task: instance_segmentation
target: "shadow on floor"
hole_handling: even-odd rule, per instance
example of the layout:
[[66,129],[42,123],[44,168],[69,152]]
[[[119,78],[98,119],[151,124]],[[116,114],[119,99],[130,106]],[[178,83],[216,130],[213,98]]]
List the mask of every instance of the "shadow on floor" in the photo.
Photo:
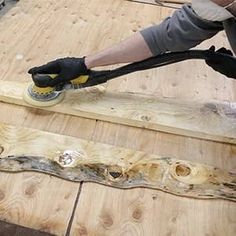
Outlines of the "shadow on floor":
[[50,234],[39,231],[24,227],[17,225],[12,224],[1,221],[0,222],[0,235],[3,236],[52,236],[54,235]]

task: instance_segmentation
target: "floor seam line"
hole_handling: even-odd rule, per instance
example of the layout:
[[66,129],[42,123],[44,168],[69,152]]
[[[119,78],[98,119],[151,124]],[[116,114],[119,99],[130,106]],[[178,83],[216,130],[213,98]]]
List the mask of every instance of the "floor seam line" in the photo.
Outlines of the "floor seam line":
[[65,235],[66,236],[70,236],[71,229],[74,219],[75,212],[78,204],[81,193],[82,192],[83,182],[81,182],[80,185],[75,201],[72,212],[67,228]]

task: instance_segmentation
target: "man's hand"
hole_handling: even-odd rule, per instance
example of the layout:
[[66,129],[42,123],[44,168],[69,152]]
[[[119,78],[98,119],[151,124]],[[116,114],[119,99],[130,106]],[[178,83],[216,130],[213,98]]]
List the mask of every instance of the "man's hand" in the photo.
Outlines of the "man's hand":
[[[225,75],[230,78],[236,79],[236,59],[231,51],[224,48],[220,48],[220,49],[216,51],[216,53],[222,54],[224,55],[228,55],[228,57],[224,57],[219,55],[215,56],[214,54],[210,55],[208,59],[207,58],[206,63],[216,71],[220,72],[220,73]],[[215,47],[213,46],[208,50],[215,52],[215,50]]]
[[61,59],[58,59],[54,61],[52,61],[44,65],[37,67],[32,68],[27,72],[33,75],[38,74],[58,74],[57,78],[51,79],[49,77],[42,81],[42,85],[43,87],[50,86],[55,86],[59,84],[63,84],[69,81],[77,78],[82,75],[88,75],[90,71],[87,68],[84,61],[84,58],[65,58]]

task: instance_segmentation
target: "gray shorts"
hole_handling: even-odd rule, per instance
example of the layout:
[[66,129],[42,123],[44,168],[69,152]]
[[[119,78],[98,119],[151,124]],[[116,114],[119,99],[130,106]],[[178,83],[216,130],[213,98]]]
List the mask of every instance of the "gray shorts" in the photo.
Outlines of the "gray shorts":
[[204,20],[197,15],[192,9],[191,5],[186,4],[180,9],[175,11],[171,17],[166,18],[163,22],[158,25],[152,26],[141,31],[141,33],[149,47],[153,55],[158,55],[164,53],[168,51],[180,51],[187,50],[199,44],[203,41],[212,37],[220,31],[225,30],[234,52],[236,51],[236,22],[235,18],[231,18],[224,22],[216,22]]

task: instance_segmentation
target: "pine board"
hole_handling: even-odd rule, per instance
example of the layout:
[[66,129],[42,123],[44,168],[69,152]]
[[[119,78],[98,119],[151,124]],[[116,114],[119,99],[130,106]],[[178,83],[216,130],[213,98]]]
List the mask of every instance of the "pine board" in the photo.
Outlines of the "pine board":
[[125,189],[140,187],[150,188],[167,192],[180,196],[207,199],[222,199],[231,200],[236,202],[236,174],[234,175],[215,167],[189,162],[168,157],[162,157],[155,155],[149,155],[144,152],[139,152],[129,149],[124,149],[104,144],[74,138],[66,136],[61,136],[49,133],[39,131],[13,127],[4,124],[0,124],[0,171],[11,172],[16,172],[29,171],[40,172],[70,181],[79,182],[93,182],[116,188]]
[[[226,103],[220,103],[216,101],[198,102],[155,97],[150,95],[140,95],[133,93],[119,93],[106,91],[102,86],[75,91],[67,91],[64,100],[55,106],[47,107],[41,107],[41,109],[71,115],[133,126],[171,133],[180,135],[236,144],[236,103],[224,102]],[[31,107],[35,107],[24,102],[23,95],[29,84],[14,82],[0,81],[0,101]]]

